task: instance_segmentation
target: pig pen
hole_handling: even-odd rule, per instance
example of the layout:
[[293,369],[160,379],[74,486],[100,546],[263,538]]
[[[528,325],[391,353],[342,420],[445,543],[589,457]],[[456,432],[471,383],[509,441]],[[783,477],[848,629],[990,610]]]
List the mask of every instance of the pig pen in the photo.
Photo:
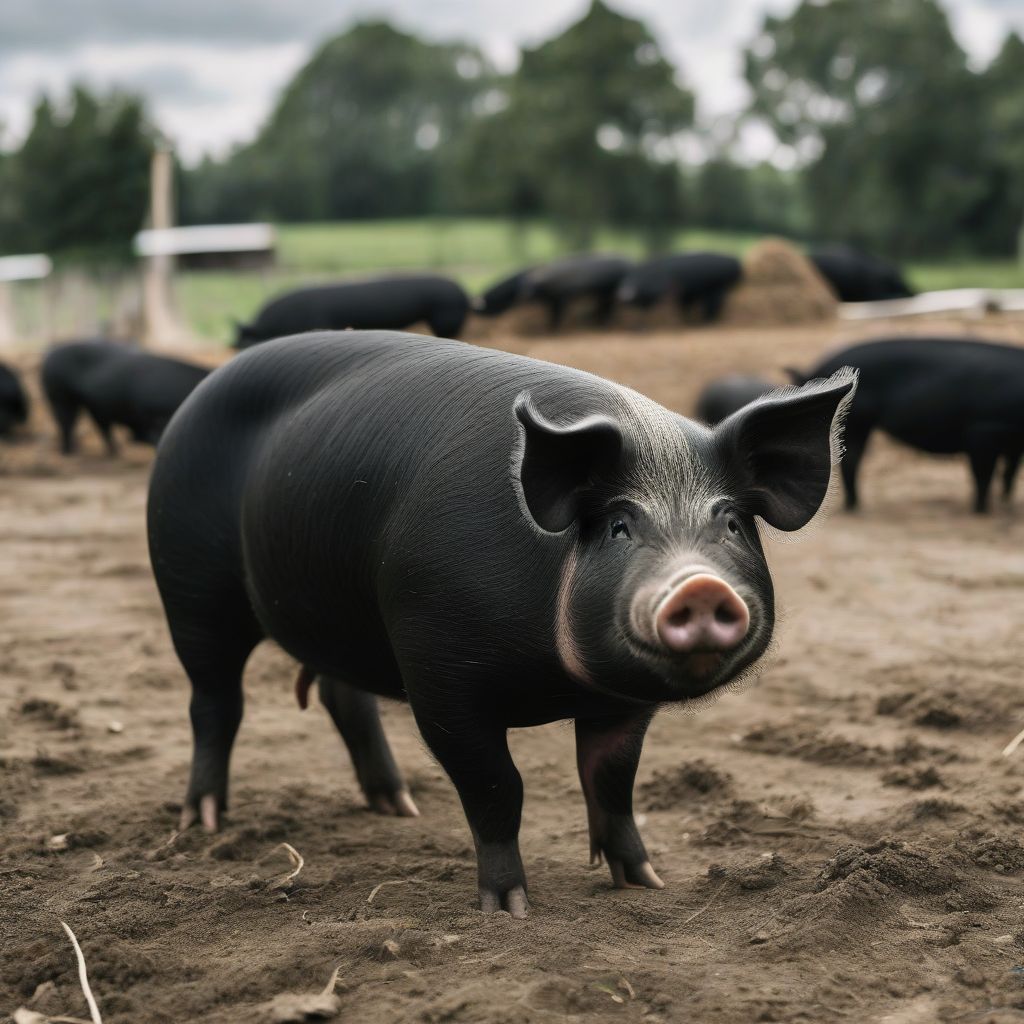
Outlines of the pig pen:
[[[522,842],[533,912],[527,921],[477,912],[471,838],[454,790],[425,751],[406,708],[386,705],[384,722],[423,817],[383,819],[366,811],[339,739],[321,707],[295,707],[292,660],[267,644],[255,653],[246,676],[247,711],[235,749],[231,816],[219,836],[174,832],[189,761],[188,686],[171,648],[146,556],[143,509],[150,452],[136,447],[116,463],[105,460],[91,432],[81,456],[58,458],[51,424],[38,404],[28,439],[0,449],[0,1015],[25,1007],[45,1017],[89,1017],[64,920],[77,934],[105,1023],[312,1021],[406,1022],[693,1021],[714,1024],[778,1021],[1006,1022],[1024,1019],[1024,747],[1007,758],[1000,752],[1024,724],[1024,500],[985,519],[970,514],[966,461],[929,459],[876,438],[862,468],[863,512],[834,515],[800,542],[769,544],[781,611],[775,648],[759,681],[695,713],[665,711],[654,721],[638,776],[635,808],[664,891],[613,891],[606,869],[588,870],[586,812],[576,776],[572,729],[564,723],[512,733],[511,744],[526,787]],[[780,366],[806,366],[829,345],[883,333],[887,325],[826,325],[763,329],[732,327],[488,340],[489,344],[609,375],[685,413],[706,381],[727,371],[762,373],[781,382]],[[1024,320],[992,316],[968,330],[1024,345]],[[929,320],[888,326],[901,332],[963,331],[961,322]],[[12,360],[30,372],[37,355]]]

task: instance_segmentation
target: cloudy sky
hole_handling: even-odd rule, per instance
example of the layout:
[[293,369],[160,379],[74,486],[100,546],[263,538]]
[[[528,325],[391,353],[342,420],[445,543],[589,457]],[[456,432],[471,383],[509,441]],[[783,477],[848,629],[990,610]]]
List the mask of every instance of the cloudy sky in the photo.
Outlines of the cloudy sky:
[[[513,66],[519,44],[534,44],[573,21],[588,7],[587,0],[188,0],[0,0],[0,145],[15,144],[24,133],[35,97],[43,90],[63,90],[72,79],[102,86],[117,83],[146,94],[160,126],[176,141],[185,160],[193,161],[206,152],[217,154],[255,134],[277,91],[306,59],[317,40],[363,17],[388,17],[398,25],[436,39],[467,39],[478,42],[502,67]],[[746,94],[740,75],[739,48],[753,36],[765,11],[787,12],[795,0],[612,0],[613,5],[648,22],[697,95],[701,120],[725,119],[743,105]],[[979,67],[990,59],[1010,26],[1024,31],[1024,0],[945,0],[959,39]],[[754,135],[746,144],[756,150],[770,144]]]

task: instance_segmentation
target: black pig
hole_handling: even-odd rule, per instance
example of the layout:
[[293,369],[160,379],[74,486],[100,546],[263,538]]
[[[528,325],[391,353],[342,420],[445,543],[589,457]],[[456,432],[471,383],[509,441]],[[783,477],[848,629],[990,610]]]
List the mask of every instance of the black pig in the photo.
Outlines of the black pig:
[[751,669],[767,646],[775,621],[772,583],[759,538],[757,516],[783,532],[798,530],[816,514],[828,487],[841,412],[856,384],[850,371],[756,403],[711,431],[621,386],[573,369],[444,340],[428,347],[412,335],[370,332],[308,335],[257,346],[215,372],[182,407],[165,434],[153,469],[147,513],[151,559],[177,653],[192,683],[193,763],[181,820],[215,829],[227,801],[229,755],[242,714],[242,670],[253,647],[270,636],[301,663],[300,699],[315,674],[326,680],[327,700],[373,806],[398,813],[415,813],[380,728],[374,695],[408,700],[421,733],[458,790],[476,844],[481,907],[526,915],[526,885],[518,844],[523,787],[506,742],[507,729],[573,718],[593,856],[607,859],[615,885],[660,888],[632,816],[632,788],[646,727],[661,704],[702,698]]
[[28,417],[29,402],[18,374],[11,368],[0,362],[0,436],[5,436],[13,432],[14,428],[26,422]]
[[609,322],[614,307],[616,291],[623,277],[633,265],[632,261],[616,255],[600,254],[589,254],[566,257],[534,269],[526,274],[522,282],[521,301],[541,303],[548,311],[549,330],[556,331],[560,327],[570,303],[582,298],[592,299],[594,303],[593,317],[596,324],[604,325]]
[[[975,489],[974,511],[987,512],[991,484],[998,461],[1004,459],[1004,495],[1009,498],[1024,444],[1024,349],[963,338],[933,338],[909,337],[868,341],[836,352],[816,364],[807,374],[811,379],[849,365],[859,370],[860,382],[846,427],[846,454],[841,465],[847,509],[858,507],[857,473],[872,431],[879,428],[898,441],[923,452],[942,455],[964,453],[968,456]],[[795,380],[802,379],[798,373],[790,371]]]
[[109,425],[119,425],[127,427],[135,441],[156,446],[175,411],[194,389],[211,372],[208,368],[173,358],[142,352],[136,352],[124,358],[107,361],[88,374],[82,382],[81,391],[84,406],[101,427],[110,446]]
[[[41,386],[60,434],[61,452],[71,455],[76,449],[74,430],[80,412],[86,407],[81,387],[89,374],[111,360],[134,356],[137,352],[132,347],[98,339],[69,342],[53,346],[46,354],[40,368]],[[108,425],[95,421],[111,454],[116,451]]]
[[607,324],[613,311],[616,291],[623,277],[633,265],[631,261],[617,255],[597,254],[583,254],[565,257],[541,266],[525,268],[492,284],[474,303],[474,310],[485,317],[499,315],[520,304],[537,303],[547,310],[549,331],[558,330],[571,303],[582,298],[594,300],[594,322],[603,325]]
[[696,403],[695,414],[697,419],[714,426],[746,405],[775,389],[776,385],[760,377],[748,375],[733,374],[712,381],[701,392]]
[[209,371],[205,368],[175,359],[150,354],[128,346],[102,341],[82,341],[56,346],[45,357],[41,369],[43,387],[61,436],[61,449],[64,454],[75,452],[74,428],[80,412],[85,410],[98,427],[110,455],[118,452],[111,427],[126,426],[136,441],[153,445],[158,442],[164,428],[177,408]]
[[809,258],[842,302],[876,301],[911,297],[914,293],[905,280],[897,267],[885,261],[847,246],[832,245],[809,252]]
[[527,267],[495,282],[473,301],[472,307],[475,312],[483,316],[498,316],[508,311],[522,301],[527,278],[533,273],[535,267]]
[[711,322],[717,319],[728,293],[742,278],[742,268],[739,260],[731,256],[709,252],[691,252],[657,257],[637,266],[624,277],[618,289],[618,298],[621,303],[645,309],[650,308],[669,295],[673,296],[685,318],[697,316],[704,322]]
[[419,322],[426,322],[437,336],[458,337],[469,309],[469,297],[456,282],[442,276],[418,274],[402,276],[390,276],[300,289],[285,294],[264,305],[252,324],[238,324],[235,348],[242,348],[273,338],[316,330],[339,329],[403,329]]

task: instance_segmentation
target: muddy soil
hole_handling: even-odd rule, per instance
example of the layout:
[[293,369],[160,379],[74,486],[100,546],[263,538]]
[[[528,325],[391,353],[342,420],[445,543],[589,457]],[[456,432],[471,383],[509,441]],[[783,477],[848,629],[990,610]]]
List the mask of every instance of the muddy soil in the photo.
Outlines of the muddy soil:
[[[576,778],[571,728],[563,724],[514,733],[511,744],[527,788],[521,847],[531,883],[532,914],[526,922],[474,910],[473,846],[454,792],[420,742],[407,708],[388,706],[385,724],[423,815],[418,819],[379,818],[365,809],[341,745],[321,707],[295,708],[292,660],[268,645],[256,652],[247,672],[247,708],[233,763],[233,803],[226,829],[218,836],[173,832],[190,754],[186,683],[171,649],[146,558],[143,517],[149,453],[137,447],[110,463],[91,437],[81,456],[60,460],[46,416],[38,412],[28,439],[0,454],[0,1015],[24,1005],[48,1016],[88,1017],[62,919],[75,929],[106,1024],[299,1020],[319,1003],[345,1021],[396,1022],[695,1021],[722,1024],[768,1021],[1007,1022],[1024,1020],[1024,749],[1006,759],[1000,751],[1024,724],[1024,500],[987,518],[970,515],[967,468],[960,460],[928,459],[876,440],[862,470],[863,512],[835,515],[799,543],[773,544],[770,553],[783,612],[777,645],[759,681],[696,713],[664,712],[651,729],[638,778],[636,810],[665,891],[614,891],[605,870],[588,870],[585,813]],[[884,329],[831,325],[782,329],[715,329],[488,341],[613,377],[685,413],[704,381],[729,370],[773,373],[786,364],[805,365],[827,346]],[[1024,320],[891,324],[896,331],[963,330],[1024,344]],[[335,999],[316,999],[336,970]],[[305,858],[297,877],[285,846]],[[37,356],[15,357],[30,370]]]

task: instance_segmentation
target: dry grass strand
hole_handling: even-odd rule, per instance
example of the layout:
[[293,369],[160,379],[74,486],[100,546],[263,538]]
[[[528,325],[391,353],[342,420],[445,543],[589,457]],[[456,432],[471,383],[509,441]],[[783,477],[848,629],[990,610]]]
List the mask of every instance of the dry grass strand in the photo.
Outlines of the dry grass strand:
[[281,880],[280,885],[285,885],[297,878],[304,866],[304,859],[300,853],[290,844],[286,842],[282,842],[279,846],[286,851],[293,866],[293,870]]
[[1010,757],[1024,741],[1024,728],[1006,745],[1002,752],[1002,757]]
[[92,1024],[102,1024],[102,1018],[97,1004],[90,987],[88,979],[85,958],[76,936],[67,923],[62,920],[61,924],[73,944],[77,960],[79,979],[83,992],[89,1008]]

